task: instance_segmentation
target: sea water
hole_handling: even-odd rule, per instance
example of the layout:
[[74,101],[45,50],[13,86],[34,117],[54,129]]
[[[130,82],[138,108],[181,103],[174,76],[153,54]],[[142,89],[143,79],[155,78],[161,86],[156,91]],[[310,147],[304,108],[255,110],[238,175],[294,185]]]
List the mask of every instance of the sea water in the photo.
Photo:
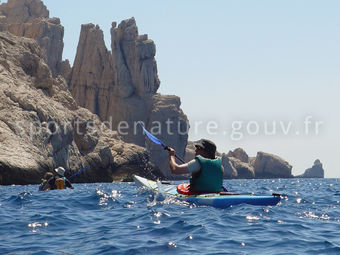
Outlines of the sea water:
[[151,194],[137,188],[134,183],[117,183],[75,184],[75,190],[61,190],[38,192],[38,185],[18,186],[0,186],[0,254],[340,254],[340,179],[275,179],[271,180],[228,180],[223,183],[230,191],[241,192],[252,192],[256,194],[270,194],[274,192],[282,194],[282,201],[276,206],[261,206],[239,205],[224,209],[189,204]]

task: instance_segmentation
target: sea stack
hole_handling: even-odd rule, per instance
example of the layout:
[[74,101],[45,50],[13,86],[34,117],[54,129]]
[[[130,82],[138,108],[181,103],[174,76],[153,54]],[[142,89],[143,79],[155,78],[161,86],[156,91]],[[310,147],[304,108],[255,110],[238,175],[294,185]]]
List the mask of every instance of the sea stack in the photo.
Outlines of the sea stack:
[[318,159],[314,161],[314,165],[310,168],[306,169],[303,175],[302,175],[298,177],[305,178],[324,178],[324,171],[323,166],[320,160]]

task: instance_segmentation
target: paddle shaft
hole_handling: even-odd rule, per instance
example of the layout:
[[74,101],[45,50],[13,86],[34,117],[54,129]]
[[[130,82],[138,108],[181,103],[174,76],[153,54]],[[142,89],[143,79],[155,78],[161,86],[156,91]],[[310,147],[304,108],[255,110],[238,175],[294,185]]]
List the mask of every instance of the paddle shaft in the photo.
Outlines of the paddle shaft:
[[[183,164],[185,164],[185,161],[175,154],[176,155],[174,155],[176,159],[177,159]],[[163,145],[164,150],[166,150],[170,151],[170,148],[167,146],[165,146]]]
[[71,178],[76,176],[87,169],[87,168],[91,167],[89,165],[85,167],[80,170],[74,174],[69,178]]
[[[143,123],[142,122],[138,122],[138,123],[141,127],[143,129],[144,133],[149,139],[151,141],[156,144],[161,145],[164,149],[165,150],[171,151],[170,150],[169,146],[166,146],[163,142],[148,131],[145,128]],[[183,164],[185,163],[184,160],[183,160],[175,154],[175,157]]]

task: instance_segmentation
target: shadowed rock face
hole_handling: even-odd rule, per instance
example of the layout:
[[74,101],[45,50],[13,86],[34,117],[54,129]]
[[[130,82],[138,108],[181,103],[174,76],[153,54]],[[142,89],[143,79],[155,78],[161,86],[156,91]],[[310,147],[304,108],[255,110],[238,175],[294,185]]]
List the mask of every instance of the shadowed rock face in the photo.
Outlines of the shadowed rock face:
[[[75,60],[70,77],[70,89],[72,94],[79,105],[85,107],[97,115],[103,120],[112,121],[113,129],[117,130],[120,122],[125,121],[128,123],[130,127],[134,127],[133,122],[140,121],[147,123],[153,102],[152,98],[155,94],[159,86],[159,80],[157,74],[157,68],[155,58],[155,45],[153,41],[147,39],[147,35],[138,36],[138,30],[134,18],[122,21],[117,29],[115,22],[112,25],[111,31],[112,47],[112,53],[107,50],[104,41],[103,32],[99,27],[92,24],[82,25],[82,27]],[[134,129],[130,128],[123,139],[129,142],[134,142],[140,145],[144,145],[144,140],[139,136],[134,136]]]
[[62,63],[63,42],[64,28],[60,24],[60,20],[57,18],[49,18],[49,12],[41,0],[8,0],[8,3],[4,3],[0,5],[0,31],[8,31],[17,36],[21,36],[34,39],[38,42],[42,51],[43,57],[45,61],[51,70],[54,77],[61,73],[61,71],[65,69],[64,65],[68,63]]
[[307,178],[324,178],[324,171],[323,166],[320,160],[318,159],[314,161],[314,165],[310,168],[306,169],[303,175],[296,177]]
[[75,182],[110,182],[114,180],[128,180],[132,173],[154,176],[161,176],[160,172],[151,173],[154,167],[148,162],[148,153],[144,148],[123,142],[116,132],[112,131],[105,126],[96,115],[84,108],[79,107],[69,92],[66,82],[61,76],[53,79],[51,71],[44,61],[42,51],[35,40],[22,37],[17,37],[9,33],[0,32],[0,184],[20,184],[39,183],[44,173],[62,165],[66,170],[66,176],[69,176],[87,165],[91,167],[84,172],[71,180]]
[[[149,120],[148,129],[156,132],[159,139],[165,142],[167,146],[175,148],[177,155],[183,159],[188,138],[187,129],[187,118],[180,108],[180,99],[175,96],[166,96],[157,94],[153,96],[153,102]],[[165,176],[169,178],[179,178],[177,176],[172,175],[169,166],[169,159],[168,152],[163,149],[163,147],[156,145],[148,140],[146,140],[146,146],[150,154],[150,160],[160,168]]]

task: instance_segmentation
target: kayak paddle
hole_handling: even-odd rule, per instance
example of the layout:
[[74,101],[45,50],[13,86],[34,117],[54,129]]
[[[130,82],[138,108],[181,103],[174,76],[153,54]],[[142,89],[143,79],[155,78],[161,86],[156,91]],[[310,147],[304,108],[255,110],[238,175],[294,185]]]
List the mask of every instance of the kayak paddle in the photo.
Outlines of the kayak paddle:
[[85,167],[80,170],[71,176],[69,177],[71,178],[76,176],[87,169],[87,168],[91,167],[89,165]]
[[[157,138],[145,129],[144,125],[140,122],[137,123],[142,127],[142,128],[144,132],[144,133],[149,139],[150,140],[156,144],[160,145],[165,149],[163,150],[167,150],[170,151],[169,147],[165,145],[162,141]],[[180,162],[184,164],[185,162],[180,157],[175,154],[175,156]]]

